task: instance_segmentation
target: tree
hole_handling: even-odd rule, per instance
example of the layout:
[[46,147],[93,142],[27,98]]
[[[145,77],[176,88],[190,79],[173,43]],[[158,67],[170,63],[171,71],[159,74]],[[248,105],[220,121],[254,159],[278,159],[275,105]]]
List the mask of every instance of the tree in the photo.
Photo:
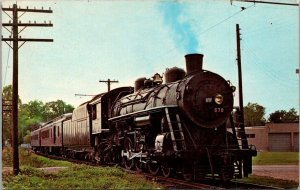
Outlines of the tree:
[[269,122],[278,123],[284,123],[299,122],[299,115],[297,115],[297,110],[296,112],[295,108],[292,108],[288,111],[282,110],[278,110],[270,114],[268,120]]
[[256,103],[251,103],[249,102],[244,108],[244,122],[245,126],[260,126],[265,124],[266,120],[264,117],[265,113],[265,108],[262,106]]
[[54,118],[59,116],[65,113],[69,113],[73,111],[74,109],[74,107],[72,105],[68,104],[61,100],[58,100],[56,101],[47,102],[45,105],[44,121],[45,120],[49,120],[54,119]]
[[[61,100],[54,101],[45,103],[45,104],[41,101],[37,100],[31,101],[23,105],[20,98],[18,100],[18,109],[19,113],[18,122],[18,130],[19,134],[18,135],[19,139],[18,140],[20,144],[24,142],[28,143],[30,139],[30,129],[35,126],[39,126],[41,123],[54,118],[65,113],[69,113],[73,111],[74,107],[71,105],[66,103]],[[11,139],[11,111],[12,107],[11,106],[12,94],[12,85],[3,87],[3,99],[5,106],[3,106],[3,110],[9,110],[7,111],[3,111],[3,144],[5,140]]]

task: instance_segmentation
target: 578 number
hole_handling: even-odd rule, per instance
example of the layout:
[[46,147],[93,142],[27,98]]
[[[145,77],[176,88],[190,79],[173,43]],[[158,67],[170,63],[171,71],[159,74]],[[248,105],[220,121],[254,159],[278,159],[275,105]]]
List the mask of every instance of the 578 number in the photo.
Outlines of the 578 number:
[[214,108],[214,112],[217,113],[223,113],[224,112],[224,108]]

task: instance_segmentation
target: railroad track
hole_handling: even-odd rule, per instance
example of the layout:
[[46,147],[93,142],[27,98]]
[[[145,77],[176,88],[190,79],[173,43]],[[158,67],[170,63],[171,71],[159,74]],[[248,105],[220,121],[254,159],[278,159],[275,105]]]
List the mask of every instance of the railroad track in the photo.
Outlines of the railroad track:
[[[229,181],[225,183],[223,181],[214,179],[210,179],[192,182],[188,182],[184,180],[180,179],[180,177],[176,176],[174,177],[176,178],[166,178],[162,176],[154,176],[148,173],[144,172],[140,172],[132,170],[128,170],[124,168],[122,168],[125,172],[137,175],[141,175],[143,176],[147,179],[151,181],[154,181],[161,184],[167,189],[284,189],[282,188],[274,187],[255,184],[246,183],[242,183],[235,180]],[[82,160],[66,158],[53,155],[47,155],[40,153],[34,153],[52,159],[68,161],[79,164],[84,164],[97,167],[102,167],[102,165],[100,165],[94,162],[90,162]]]

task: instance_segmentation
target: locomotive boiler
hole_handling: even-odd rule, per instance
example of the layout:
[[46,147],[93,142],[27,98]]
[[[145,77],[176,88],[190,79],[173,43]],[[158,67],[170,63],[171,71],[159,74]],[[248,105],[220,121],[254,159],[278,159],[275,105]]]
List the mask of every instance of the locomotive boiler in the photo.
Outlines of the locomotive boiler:
[[[167,71],[165,75],[166,81],[164,85],[158,74],[153,76],[153,80],[142,78],[135,81],[135,92],[117,100],[113,106],[112,111],[112,116],[109,120],[112,128],[120,133],[123,138],[123,148],[121,154],[126,168],[131,169],[134,167],[139,170],[146,167],[151,173],[156,174],[160,171],[167,177],[174,173],[181,173],[186,180],[203,178],[209,175],[218,175],[222,180],[230,179],[237,173],[241,174],[241,167],[244,157],[251,157],[251,151],[240,151],[236,135],[227,130],[229,121],[233,110],[233,94],[235,87],[219,75],[202,69],[203,54],[190,54],[185,56],[186,60],[186,74],[182,69],[174,68]],[[244,170],[245,175],[251,172],[247,164],[251,164],[244,161],[245,165]]]
[[[161,174],[167,177],[174,175],[180,175],[186,180],[195,180],[209,177],[229,180],[235,177],[240,178],[246,176],[252,172],[252,156],[256,155],[255,147],[248,144],[243,126],[238,119],[234,119],[233,114],[238,112],[238,108],[234,113],[233,101],[233,94],[235,87],[218,74],[202,69],[203,61],[203,54],[190,54],[185,56],[186,62],[186,71],[176,67],[166,70],[164,76],[165,80],[163,83],[162,77],[157,73],[149,79],[143,77],[136,80],[134,88],[130,87],[121,87],[98,95],[89,101],[82,104],[66,117],[57,118],[33,132],[31,141],[34,150],[53,153],[68,157],[75,157],[105,164],[119,164],[128,169],[135,169],[139,171],[146,170],[155,175]],[[42,135],[40,131],[48,131],[48,137]],[[53,144],[57,139],[61,139],[60,144]]]

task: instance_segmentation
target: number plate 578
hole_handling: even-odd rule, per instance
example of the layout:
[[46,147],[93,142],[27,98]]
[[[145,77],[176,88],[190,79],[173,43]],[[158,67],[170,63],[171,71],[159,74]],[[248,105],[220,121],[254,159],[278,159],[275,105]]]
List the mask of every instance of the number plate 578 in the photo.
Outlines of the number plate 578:
[[214,112],[217,113],[223,113],[224,112],[224,108],[214,108]]

